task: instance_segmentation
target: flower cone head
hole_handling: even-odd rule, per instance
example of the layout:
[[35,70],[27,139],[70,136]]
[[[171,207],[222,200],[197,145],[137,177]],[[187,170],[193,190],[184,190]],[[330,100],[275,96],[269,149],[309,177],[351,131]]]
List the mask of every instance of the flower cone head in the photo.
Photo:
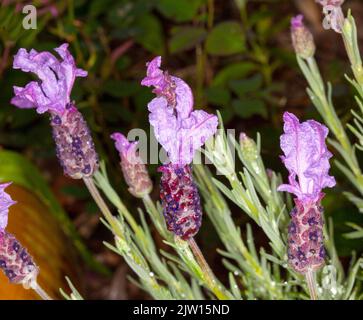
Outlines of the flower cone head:
[[39,268],[35,264],[32,258],[27,251],[17,240],[14,235],[11,234],[6,231],[0,231],[0,267],[11,283],[18,284],[22,284],[25,288],[29,288],[31,282],[35,281],[37,277],[39,272]]
[[74,179],[78,179],[91,177],[98,168],[99,164],[98,158],[90,131],[86,122],[82,115],[78,110],[73,103],[69,103],[64,112],[60,115],[53,113],[51,115],[51,123],[53,134],[53,138],[56,145],[56,153],[59,161],[63,169],[64,174]]
[[199,194],[195,183],[194,183],[190,165],[179,166],[179,165],[168,164],[161,167],[159,169],[162,173],[160,184],[161,187],[160,196],[163,208],[163,212],[168,230],[185,240],[187,240],[194,236],[198,231],[201,225],[202,219],[202,213]]
[[302,203],[299,199],[295,199],[295,203],[296,205],[290,214],[291,216],[291,220],[288,229],[288,260],[291,267],[297,272],[304,274],[309,270],[315,271],[325,264],[325,253],[323,231],[323,209],[320,204],[320,201],[316,201],[308,203]]

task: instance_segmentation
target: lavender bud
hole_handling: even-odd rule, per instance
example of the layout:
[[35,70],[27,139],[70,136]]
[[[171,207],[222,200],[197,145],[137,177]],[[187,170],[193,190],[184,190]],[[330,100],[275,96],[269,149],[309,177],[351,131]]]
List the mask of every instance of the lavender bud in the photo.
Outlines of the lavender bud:
[[24,285],[25,288],[29,287],[30,283],[36,280],[37,276],[39,272],[39,268],[35,264],[32,257],[28,253],[26,249],[21,245],[13,235],[5,231],[0,231],[0,267],[8,278],[11,283]]
[[315,52],[315,45],[314,41],[313,36],[307,27],[303,24],[303,15],[299,15],[292,18],[291,21],[291,36],[294,49],[297,55],[302,58],[307,59],[314,56]]
[[150,193],[153,186],[147,170],[138,153],[137,148],[137,142],[129,142],[125,136],[120,133],[116,133],[111,134],[111,138],[115,141],[115,146],[119,153],[121,161],[120,164],[124,177],[129,188],[129,192],[136,197],[141,198]]
[[172,232],[184,240],[187,240],[193,237],[198,231],[201,225],[202,217],[202,213],[199,194],[196,185],[193,180],[192,171],[189,165],[180,166],[180,165],[169,164],[161,167],[158,170],[162,172],[160,197],[162,202],[163,212],[168,230]]
[[288,228],[288,257],[291,267],[297,272],[304,274],[309,270],[317,270],[324,264],[325,258],[325,251],[324,246],[322,208],[320,205],[320,200],[307,205],[295,198],[296,207],[291,212],[291,221]]
[[258,147],[253,139],[252,139],[242,132],[239,137],[240,147],[242,151],[245,160],[253,170],[255,174],[261,176],[265,176],[265,169],[260,157]]
[[125,161],[120,162],[121,167],[125,180],[129,187],[129,191],[132,195],[136,197],[141,198],[150,193],[153,187],[151,180],[147,171],[144,164],[140,163],[135,164],[131,162]]
[[258,149],[254,140],[249,137],[243,132],[241,132],[239,138],[240,146],[243,153],[247,160],[252,161],[252,162],[257,160],[259,155],[258,150]]
[[98,168],[98,156],[95,150],[94,144],[87,124],[82,115],[73,104],[68,104],[63,114],[51,113],[51,124],[53,131],[53,137],[56,144],[56,153],[60,163],[61,164],[66,175],[74,179],[79,179],[92,176]]

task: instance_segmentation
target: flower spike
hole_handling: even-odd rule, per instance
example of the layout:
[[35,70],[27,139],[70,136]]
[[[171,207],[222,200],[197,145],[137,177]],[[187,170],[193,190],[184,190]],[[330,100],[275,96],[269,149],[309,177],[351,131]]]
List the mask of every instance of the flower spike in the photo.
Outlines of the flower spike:
[[161,57],[157,57],[147,64],[147,76],[141,81],[142,85],[155,87],[153,91],[157,96],[147,105],[150,112],[149,123],[153,126],[156,138],[166,151],[170,160],[169,164],[161,166],[159,170],[162,174],[160,195],[162,202],[164,215],[168,229],[178,236],[185,240],[191,239],[198,231],[201,225],[202,213],[198,191],[193,179],[191,165],[195,152],[216,132],[218,124],[217,116],[209,114],[202,110],[193,110],[193,96],[190,87],[181,79],[161,70]]
[[38,52],[33,49],[28,53],[25,49],[21,48],[15,56],[13,65],[14,69],[20,69],[25,72],[31,72],[36,74],[39,78],[40,82],[34,81],[30,82],[23,88],[14,86],[14,91],[15,95],[10,102],[19,108],[36,108],[38,113],[48,112],[50,115],[53,136],[56,146],[56,153],[65,174],[71,178],[78,179],[91,177],[98,168],[98,158],[88,126],[82,115],[71,100],[71,91],[76,77],[83,77],[87,76],[87,72],[76,67],[74,59],[68,50],[68,44],[64,44],[54,50],[58,53],[62,60],[58,60],[54,55],[48,52]]
[[289,262],[292,268],[299,273],[306,274],[315,271],[324,264],[325,254],[323,239],[323,209],[321,205],[321,201],[324,196],[323,189],[327,187],[333,187],[336,183],[334,178],[328,174],[330,167],[329,160],[332,156],[326,146],[325,141],[328,134],[328,129],[323,125],[313,120],[300,123],[298,118],[293,114],[286,112],[283,117],[284,121],[284,133],[280,139],[280,144],[284,154],[281,158],[285,166],[289,172],[289,184],[283,184],[278,187],[278,191],[286,191],[295,195],[295,207],[291,212],[291,221],[288,228],[288,256]]

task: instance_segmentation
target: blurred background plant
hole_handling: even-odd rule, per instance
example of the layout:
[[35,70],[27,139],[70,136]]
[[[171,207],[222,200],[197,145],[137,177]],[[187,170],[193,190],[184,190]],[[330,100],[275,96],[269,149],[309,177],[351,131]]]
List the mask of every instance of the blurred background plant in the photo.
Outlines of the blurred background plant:
[[[132,274],[124,259],[104,246],[102,241],[113,243],[112,236],[100,221],[98,209],[82,184],[64,177],[57,163],[47,120],[30,111],[19,110],[10,105],[13,84],[23,85],[29,77],[23,73],[11,70],[12,56],[20,47],[50,50],[64,42],[69,42],[79,67],[88,70],[89,76],[74,87],[73,96],[92,129],[98,151],[105,162],[110,180],[127,208],[142,207],[128,192],[118,167],[118,156],[109,137],[113,131],[122,131],[125,135],[131,128],[148,128],[146,105],[153,95],[139,84],[145,73],[145,62],[155,55],[163,55],[164,63],[172,73],[184,79],[193,88],[196,107],[207,107],[211,113],[220,110],[225,127],[245,132],[251,137],[261,134],[263,143],[259,146],[266,168],[283,172],[277,149],[281,127],[282,111],[289,110],[305,118],[321,119],[305,91],[306,83],[299,71],[290,42],[289,19],[300,10],[304,13],[317,41],[317,59],[324,77],[332,82],[336,112],[344,124],[354,121],[350,109],[356,105],[353,96],[354,89],[341,76],[351,69],[341,39],[333,32],[324,32],[321,26],[320,9],[313,0],[298,1],[276,0],[123,0],[31,1],[38,9],[37,30],[24,30],[20,24],[24,16],[21,10],[26,1],[2,0],[0,10],[0,145],[5,149],[20,153],[39,167],[61,205],[68,214],[78,232],[77,236],[72,232],[67,233],[89,262],[84,267],[85,298],[144,298],[149,296],[133,282],[127,281],[126,274]],[[234,297],[238,297],[237,282],[246,287],[246,297],[279,298],[293,297],[285,292],[295,292],[301,283],[301,279],[295,279],[297,287],[275,286],[280,274],[267,261],[283,264],[282,246],[288,211],[282,208],[281,196],[276,196],[271,203],[266,202],[266,189],[259,190],[263,203],[247,210],[244,203],[234,201],[222,185],[213,185],[207,169],[196,168],[203,194],[208,190],[215,196],[205,203],[210,210],[197,239],[214,271]],[[339,182],[338,187],[328,193],[324,203],[326,214],[332,222],[330,226],[335,235],[337,254],[347,269],[353,250],[359,257],[363,250],[363,242],[351,240],[347,233],[363,225],[363,216],[358,214],[355,206],[342,195],[342,191],[354,191],[354,188],[340,171],[333,168]],[[200,297],[196,283],[186,284],[181,275],[174,275],[175,265],[171,264],[172,273],[158,272],[164,282],[180,280],[186,297]],[[241,159],[236,171],[242,171],[243,188],[252,188],[257,179],[246,163],[246,159]],[[146,233],[166,255],[173,253],[171,246],[165,245],[156,225]],[[363,25],[363,7],[359,0],[346,0],[347,7],[351,7],[358,25]],[[140,254],[155,267],[161,261],[151,248]],[[265,234],[270,222],[259,218],[277,219],[283,210],[281,225]],[[229,276],[216,249],[223,248],[223,243],[235,243],[221,253],[227,258],[226,266],[231,272]],[[254,280],[261,284],[261,292],[249,291]],[[218,212],[229,212],[224,225]],[[231,231],[232,241],[222,238],[227,230]],[[252,246],[252,234],[258,252],[264,249],[260,257]],[[155,179],[156,166],[147,167]],[[158,191],[156,186],[151,197],[157,199]],[[136,272],[147,277],[149,270],[144,264],[146,273]],[[134,220],[139,221],[139,214],[134,210]],[[144,279],[143,286],[155,283]],[[100,267],[95,261],[107,267],[109,272]],[[88,260],[91,251],[96,261]],[[130,245],[140,245],[135,238]],[[228,196],[224,201],[219,192]],[[259,217],[254,212],[267,213]],[[239,228],[243,235],[238,240]],[[246,211],[247,215],[241,213],[241,208]],[[241,282],[234,279],[242,276]],[[269,246],[271,240],[273,252]]]

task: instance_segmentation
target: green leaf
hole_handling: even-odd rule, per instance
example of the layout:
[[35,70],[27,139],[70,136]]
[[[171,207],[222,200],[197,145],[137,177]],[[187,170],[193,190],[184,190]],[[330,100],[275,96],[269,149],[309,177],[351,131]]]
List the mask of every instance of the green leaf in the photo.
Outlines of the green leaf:
[[234,109],[233,109],[229,107],[224,107],[224,108],[220,110],[221,115],[224,120],[225,125],[226,124],[233,119],[234,113],[235,115]]
[[212,86],[222,86],[227,84],[230,80],[239,79],[243,78],[244,77],[252,71],[256,69],[256,65],[250,62],[237,62],[239,63],[230,64],[217,73],[212,83]]
[[218,86],[214,87],[211,87],[207,88],[205,93],[207,98],[208,102],[217,106],[226,106],[229,104],[231,97],[230,91],[222,87],[216,87]]
[[206,33],[205,29],[200,27],[187,26],[183,27],[177,29],[175,33],[172,36],[169,42],[169,48],[171,53],[175,53],[184,51],[190,49],[194,47],[199,43],[205,39]]
[[200,7],[206,0],[158,0],[157,3],[157,8],[164,16],[177,22],[184,22],[192,20],[196,15]]
[[160,55],[164,55],[164,40],[162,27],[160,21],[154,16],[150,14],[146,14],[139,17],[135,20],[135,24],[138,30],[137,34],[135,37],[136,42],[143,46],[146,49],[155,54]]
[[267,110],[264,101],[257,99],[250,99],[246,98],[246,99],[233,100],[232,105],[235,111],[240,117],[244,118],[248,118],[254,115],[259,115],[265,118],[267,118]]
[[105,0],[101,1],[92,1],[89,9],[88,14],[90,17],[94,18],[100,15],[100,14],[107,13],[110,8],[114,3],[114,0]]
[[261,75],[259,74],[258,74],[250,78],[241,80],[236,80],[230,81],[229,85],[232,91],[236,94],[241,98],[244,98],[246,94],[253,92],[255,92],[259,89],[261,88],[263,80]]
[[245,36],[241,26],[239,22],[235,21],[226,21],[228,22],[223,22],[215,26],[210,33],[207,38],[206,45],[206,49],[209,54],[222,56],[235,54],[243,52],[245,48]]

